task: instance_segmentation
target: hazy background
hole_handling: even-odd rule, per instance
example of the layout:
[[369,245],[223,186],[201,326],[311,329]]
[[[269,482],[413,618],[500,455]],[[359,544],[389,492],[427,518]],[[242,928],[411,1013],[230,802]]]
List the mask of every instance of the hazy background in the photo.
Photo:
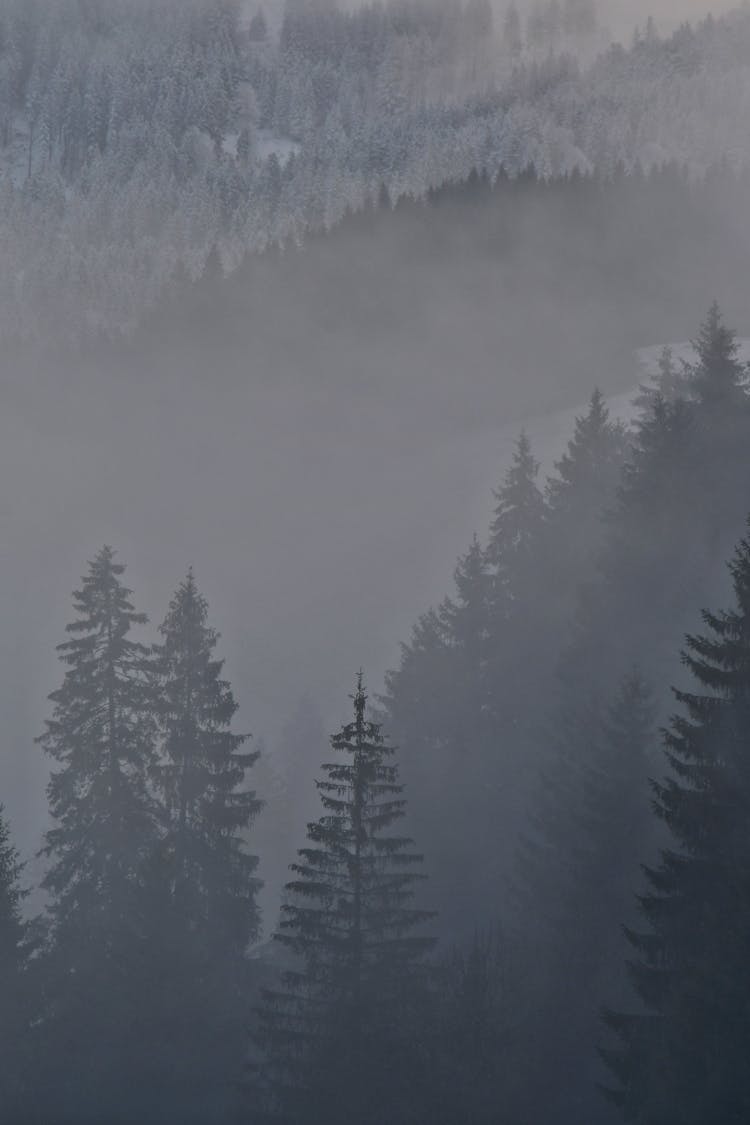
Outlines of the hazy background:
[[[645,23],[649,16],[653,16],[662,31],[670,30],[684,21],[701,19],[710,13],[717,15],[743,6],[728,0],[717,0],[710,2],[703,0],[598,0],[597,6],[602,24],[620,36],[629,34],[635,25]],[[525,13],[534,8],[534,0],[516,0],[519,11]],[[504,13],[507,7],[503,0],[494,0],[497,13]]]
[[350,222],[299,250],[254,260],[234,279],[202,285],[188,306],[158,314],[133,343],[84,355],[6,355],[0,365],[4,406],[0,422],[0,472],[3,512],[0,673],[0,711],[5,719],[0,784],[20,845],[30,855],[44,825],[46,761],[34,742],[62,672],[53,652],[71,615],[70,594],[89,559],[105,541],[117,547],[140,606],[159,624],[175,586],[192,564],[222,636],[221,650],[241,708],[238,727],[273,739],[307,692],[332,731],[346,715],[354,673],[361,665],[376,692],[418,615],[448,592],[454,563],[475,532],[484,533],[492,500],[521,425],[540,435],[546,468],[569,434],[571,414],[598,384],[610,395],[622,394],[637,383],[635,347],[689,337],[715,294],[723,302],[729,323],[747,335],[750,323],[744,288],[748,255],[735,210],[712,207],[689,213],[665,190],[628,209],[612,201],[582,211],[572,223],[554,190],[508,218],[493,197],[410,208]]

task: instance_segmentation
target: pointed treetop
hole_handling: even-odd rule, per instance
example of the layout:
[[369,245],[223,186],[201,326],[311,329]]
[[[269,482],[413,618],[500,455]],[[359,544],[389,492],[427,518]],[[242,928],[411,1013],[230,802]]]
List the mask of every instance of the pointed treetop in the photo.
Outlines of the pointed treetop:
[[363,721],[367,702],[367,694],[364,682],[364,673],[361,667],[356,676],[356,689],[355,694],[352,698],[355,705],[355,713],[359,724]]
[[536,483],[540,465],[534,456],[527,432],[523,429],[517,439],[511,465],[507,471],[502,486],[493,493],[497,503],[490,529],[490,540],[488,554],[492,562],[498,563],[507,552],[525,551],[527,538],[544,518],[544,499]]
[[699,362],[688,369],[693,392],[701,403],[707,404],[748,402],[745,387],[747,380],[747,367],[738,359],[739,347],[735,331],[725,325],[718,303],[714,301],[692,344]]

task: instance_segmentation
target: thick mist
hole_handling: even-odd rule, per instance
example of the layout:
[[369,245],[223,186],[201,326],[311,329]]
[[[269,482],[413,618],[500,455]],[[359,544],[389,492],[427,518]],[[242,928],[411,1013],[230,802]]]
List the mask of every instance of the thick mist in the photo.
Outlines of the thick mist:
[[596,22],[586,2],[504,4],[357,4],[150,0],[0,0],[0,494],[2,501],[0,684],[0,1117],[25,1125],[573,1125],[721,1125],[750,1115],[747,944],[750,927],[750,714],[750,348],[747,108],[750,104],[750,11],[691,0],[599,0]]
[[[636,387],[636,348],[688,336],[705,305],[718,294],[733,324],[746,329],[740,292],[747,254],[733,189],[720,199],[708,190],[697,204],[686,187],[666,181],[631,195],[628,183],[594,190],[584,215],[554,184],[524,198],[485,190],[352,220],[300,250],[262,257],[228,280],[202,283],[183,308],[170,302],[131,343],[67,357],[44,352],[5,358],[2,458],[7,485],[4,608],[7,638],[1,694],[9,741],[1,776],[4,799],[27,855],[33,852],[44,824],[45,758],[33,743],[59,672],[54,653],[70,614],[69,597],[87,560],[105,542],[116,547],[154,638],[172,589],[192,565],[210,604],[241,708],[238,727],[272,742],[304,694],[312,697],[329,728],[341,720],[342,689],[361,666],[376,692],[418,615],[443,598],[457,557],[483,525],[518,431],[532,420],[580,407],[596,385],[613,395]],[[548,469],[557,447],[536,450]]]

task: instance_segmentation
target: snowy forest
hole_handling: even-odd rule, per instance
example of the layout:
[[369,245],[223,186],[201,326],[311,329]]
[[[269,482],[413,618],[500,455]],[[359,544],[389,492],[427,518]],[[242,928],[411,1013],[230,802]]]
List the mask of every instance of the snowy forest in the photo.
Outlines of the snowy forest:
[[0,1125],[740,1125],[750,1121],[750,247],[750,9],[688,11],[665,26],[645,8],[627,19],[606,0],[384,0],[348,7],[321,0],[0,0],[0,468],[3,526],[0,595]]
[[652,171],[674,162],[695,178],[724,161],[739,173],[748,166],[750,13],[742,10],[661,36],[653,20],[635,30],[632,44],[604,47],[595,0],[539,0],[523,19],[514,6],[495,14],[488,0],[394,0],[349,11],[293,0],[283,12],[249,9],[235,0],[3,0],[0,4],[0,238],[3,248],[0,331],[4,338],[29,338],[51,328],[58,339],[126,334],[169,289],[212,268],[233,272],[249,254],[304,241],[309,232],[334,227],[346,214],[426,196],[434,188],[465,181],[473,172],[490,180],[531,170],[544,179],[576,174],[609,178],[619,168]]

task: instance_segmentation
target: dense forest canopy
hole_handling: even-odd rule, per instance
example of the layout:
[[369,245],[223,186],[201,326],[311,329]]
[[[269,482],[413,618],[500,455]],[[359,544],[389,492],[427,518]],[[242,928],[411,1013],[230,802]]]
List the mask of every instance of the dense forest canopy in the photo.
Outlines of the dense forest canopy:
[[251,252],[303,240],[309,231],[336,226],[346,213],[405,198],[422,199],[432,189],[472,174],[517,176],[530,167],[542,178],[590,172],[609,177],[618,166],[648,170],[676,161],[698,177],[725,159],[737,170],[747,166],[748,51],[750,16],[742,10],[661,37],[650,23],[629,47],[601,45],[594,6],[583,0],[538,5],[522,20],[495,18],[487,0],[466,3],[395,3],[346,11],[291,5],[276,26],[232,0],[55,3],[3,0],[0,10],[0,231],[4,249],[1,329],[4,336],[73,338],[129,331],[166,290],[215,266],[230,272]]

